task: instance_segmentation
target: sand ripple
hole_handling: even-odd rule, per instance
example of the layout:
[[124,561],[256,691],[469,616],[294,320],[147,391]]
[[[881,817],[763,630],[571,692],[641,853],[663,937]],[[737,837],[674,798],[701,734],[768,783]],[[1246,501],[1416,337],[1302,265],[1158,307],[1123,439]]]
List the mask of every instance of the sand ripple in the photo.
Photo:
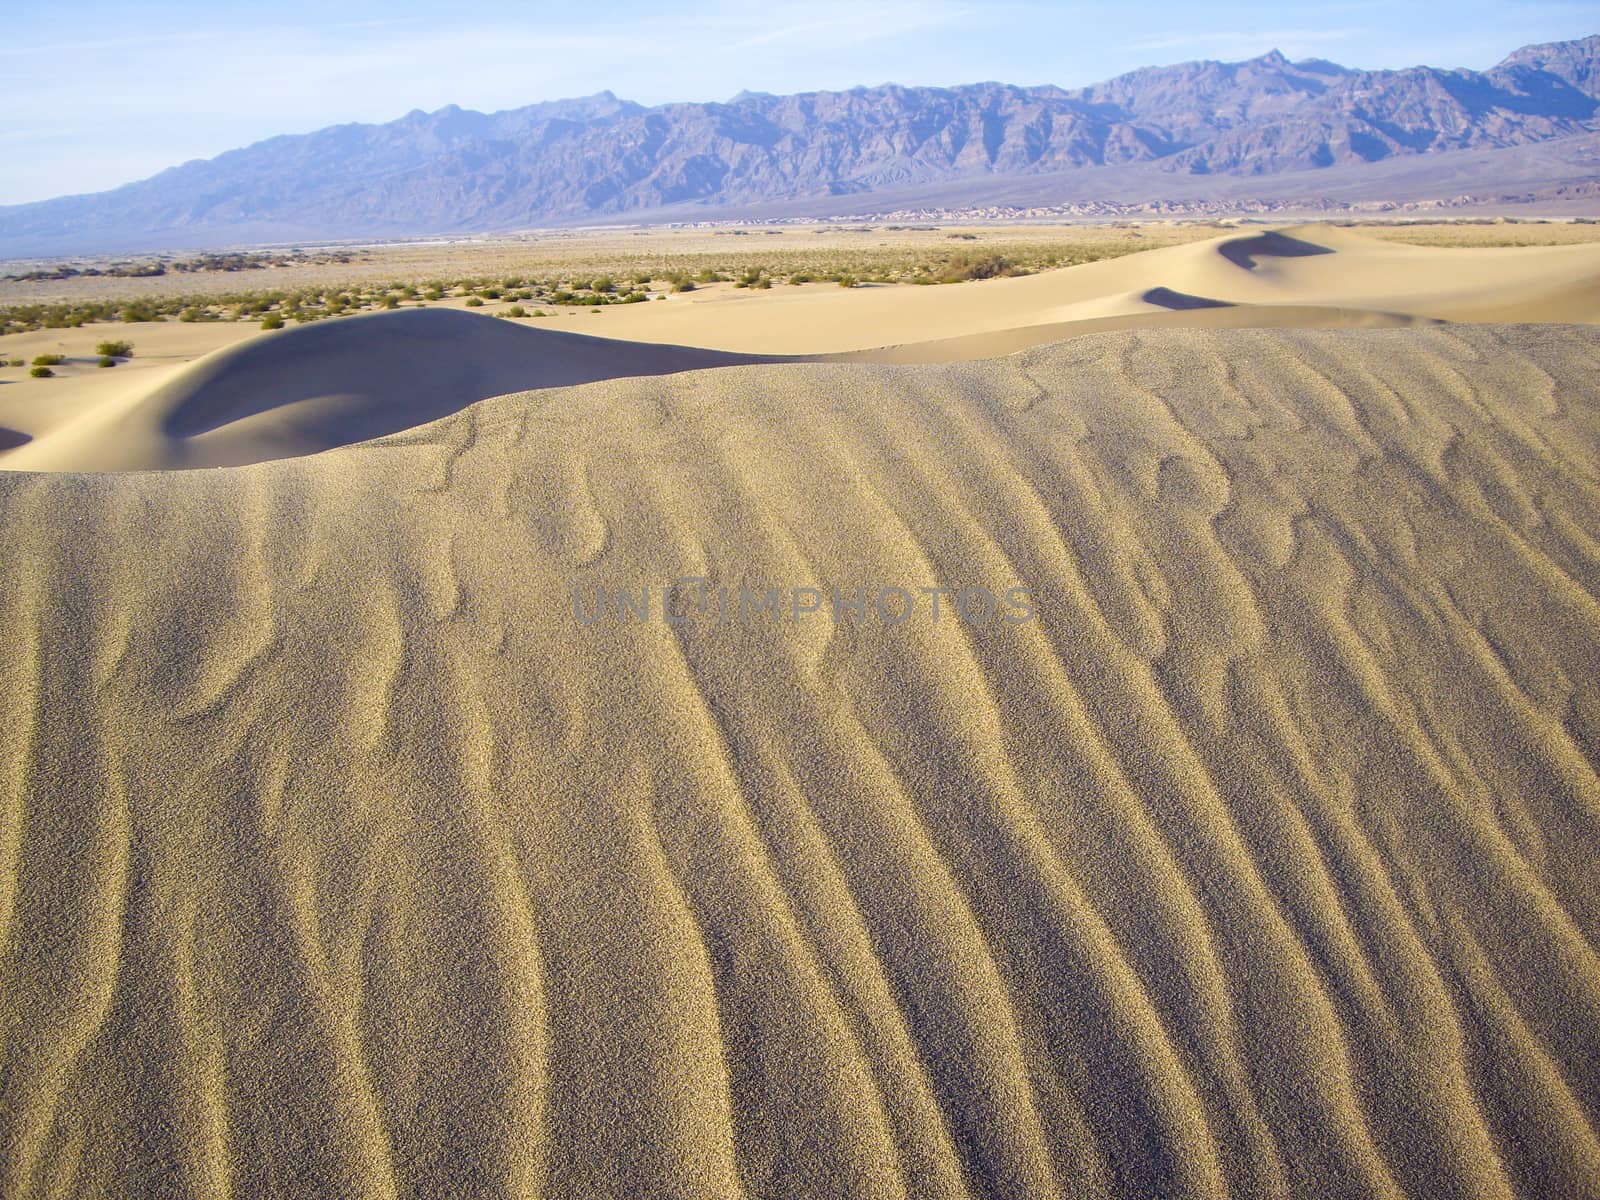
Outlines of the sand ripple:
[[[225,471],[0,476],[0,1194],[657,1197],[1589,1197],[1600,1193],[1600,336],[1572,326],[1100,333],[997,361],[914,367],[835,364],[745,366],[502,397],[377,442]],[[658,586],[686,574],[723,586],[1031,586],[1036,622],[574,622],[572,588]]]

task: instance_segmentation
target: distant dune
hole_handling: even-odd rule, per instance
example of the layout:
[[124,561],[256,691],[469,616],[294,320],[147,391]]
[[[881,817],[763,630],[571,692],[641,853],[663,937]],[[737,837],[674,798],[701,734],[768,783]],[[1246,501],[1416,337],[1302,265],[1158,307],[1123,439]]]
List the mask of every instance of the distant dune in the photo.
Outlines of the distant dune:
[[135,375],[126,387],[97,396],[94,406],[0,462],[0,466],[21,470],[115,470],[229,466],[313,453],[422,425],[487,397],[534,387],[564,386],[621,376],[643,376],[761,360],[706,350],[631,344],[516,326],[455,311],[414,309],[298,328],[278,336],[260,336],[214,352],[155,380]]
[[[1352,249],[1314,232],[1181,248],[1144,273],[1119,264],[955,288],[837,291],[864,321],[884,295],[922,306],[925,362],[746,362],[707,351],[567,337],[446,311],[368,316],[246,342],[77,413],[0,459],[0,498],[0,1196],[729,1197],[1587,1198],[1600,1192],[1600,329],[1580,324],[1430,325],[1509,311],[1598,318],[1589,252],[1503,254],[1504,276],[1439,267],[1452,253]],[[986,306],[1011,313],[954,350],[934,304]],[[1009,338],[1101,320],[1148,322],[979,359]],[[743,302],[701,305],[700,321],[738,343]],[[1265,323],[1279,328],[1164,327],[1253,311]],[[1337,314],[1403,328],[1288,329]],[[229,469],[82,473],[86,466],[184,467],[258,459]]]
[[[0,467],[18,470],[113,470],[229,466],[317,452],[417,426],[492,396],[521,390],[788,358],[907,364],[983,359],[1094,332],[1122,329],[1393,327],[1460,321],[1600,322],[1600,244],[1487,250],[1422,247],[1378,240],[1324,225],[1225,236],[1034,275],[950,286],[715,290],[673,296],[671,303],[620,306],[603,317],[604,339],[440,308],[410,309],[318,323],[261,336],[241,327],[241,340],[174,370],[141,370],[9,385],[0,396],[0,425],[16,432],[0,435]],[[216,337],[216,326],[195,326],[195,339]]]

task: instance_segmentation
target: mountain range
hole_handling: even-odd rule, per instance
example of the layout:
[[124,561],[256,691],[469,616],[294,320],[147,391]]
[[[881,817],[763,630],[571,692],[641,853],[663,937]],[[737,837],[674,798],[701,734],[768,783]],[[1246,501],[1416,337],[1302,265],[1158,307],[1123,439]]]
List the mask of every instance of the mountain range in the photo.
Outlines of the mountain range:
[[1195,178],[1256,179],[1464,150],[1499,150],[1580,138],[1600,132],[1600,35],[1518,50],[1492,69],[1355,70],[1320,59],[1292,62],[1276,51],[1241,63],[1201,62],[1142,69],[1087,88],[1024,87],[992,82],[944,88],[888,85],[782,96],[744,92],[723,103],[677,103],[646,107],[606,93],[486,114],[451,106],[381,124],[348,124],[270,139],[206,160],[193,161],[111,191],[0,208],[0,254],[496,230],[649,215],[708,216],[743,207],[783,204],[798,212],[934,185],[1037,176],[1084,193],[1106,168],[1141,167],[1137,188],[1152,199],[1193,193]]

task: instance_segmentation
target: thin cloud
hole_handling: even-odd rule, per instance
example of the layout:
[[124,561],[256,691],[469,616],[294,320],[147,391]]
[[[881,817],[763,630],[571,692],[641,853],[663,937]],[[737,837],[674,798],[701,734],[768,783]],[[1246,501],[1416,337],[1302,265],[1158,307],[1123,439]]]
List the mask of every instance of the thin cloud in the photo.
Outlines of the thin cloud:
[[1368,32],[1362,28],[1294,30],[1180,33],[1145,39],[1128,44],[1129,49],[1140,51],[1172,50],[1193,47],[1288,45],[1304,46],[1343,41],[1361,36]]

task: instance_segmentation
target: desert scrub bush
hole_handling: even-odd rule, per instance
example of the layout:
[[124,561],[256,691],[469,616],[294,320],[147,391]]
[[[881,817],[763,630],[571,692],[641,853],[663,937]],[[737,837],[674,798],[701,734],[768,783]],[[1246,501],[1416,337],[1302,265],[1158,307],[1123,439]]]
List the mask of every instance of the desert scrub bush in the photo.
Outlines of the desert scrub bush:
[[125,340],[109,340],[98,343],[95,347],[95,353],[103,357],[124,358],[133,357],[133,344]]
[[399,306],[399,298],[392,294],[385,294],[382,299],[382,308],[389,310],[397,309]]
[[484,303],[482,298],[474,295],[467,298],[464,306],[472,308],[483,307]]
[[636,291],[628,294],[621,299],[619,303],[626,304],[638,303],[650,299],[647,293],[643,291]]
[[1000,277],[1020,273],[1018,268],[1001,255],[988,255],[975,258],[959,254],[949,262],[940,276],[941,282],[951,283]]
[[277,330],[284,328],[284,319],[280,314],[274,313],[270,313],[263,320],[260,327],[264,330]]
[[857,286],[857,281],[854,276],[847,273],[841,273],[837,278],[838,287],[847,288],[853,288]]
[[55,375],[49,366],[34,366],[29,373],[32,378],[50,378]]
[[517,319],[525,318],[529,315],[527,311],[520,305],[514,305],[503,314],[506,317]]
[[12,367],[21,367],[27,365],[24,359],[17,358],[6,360],[4,365]]
[[48,367],[62,364],[65,360],[65,356],[58,354],[44,354],[33,357],[32,364],[37,367]]
[[590,290],[599,294],[606,294],[615,291],[615,284],[611,276],[600,276],[592,280],[589,286]]
[[210,314],[207,310],[198,306],[192,306],[182,309],[178,315],[178,321],[186,323],[191,323],[203,321],[210,319]]
[[694,280],[681,277],[673,281],[671,289],[674,293],[680,293],[692,291],[696,289],[696,284]]
[[100,368],[112,368],[117,366],[119,361],[117,358],[103,355],[97,359],[96,366]]

